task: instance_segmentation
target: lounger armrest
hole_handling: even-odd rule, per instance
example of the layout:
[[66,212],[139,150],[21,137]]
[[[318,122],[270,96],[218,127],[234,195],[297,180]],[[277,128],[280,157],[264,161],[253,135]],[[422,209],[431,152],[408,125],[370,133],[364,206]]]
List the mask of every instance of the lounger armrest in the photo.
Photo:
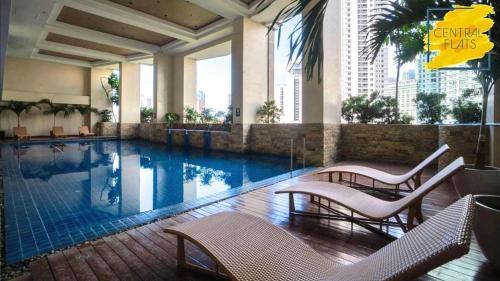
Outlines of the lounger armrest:
[[470,195],[457,201],[425,222],[409,232],[399,239],[389,244],[370,256],[355,264],[340,268],[327,280],[412,280],[446,263],[462,256],[468,252],[470,246],[474,213],[474,197]]

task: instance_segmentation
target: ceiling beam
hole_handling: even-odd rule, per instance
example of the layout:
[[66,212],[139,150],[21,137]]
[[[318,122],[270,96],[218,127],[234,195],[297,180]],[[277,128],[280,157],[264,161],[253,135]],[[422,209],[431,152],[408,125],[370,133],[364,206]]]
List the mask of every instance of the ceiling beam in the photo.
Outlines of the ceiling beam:
[[101,60],[115,61],[119,62],[126,61],[126,58],[123,56],[113,54],[94,50],[90,49],[83,48],[70,45],[53,42],[43,41],[38,44],[36,48],[46,50],[74,55],[86,57],[93,58]]
[[59,0],[57,1],[63,5],[96,15],[116,21],[131,25],[160,34],[189,42],[196,41],[196,36],[195,31],[191,29],[153,16],[106,0]]
[[115,47],[117,47],[148,54],[153,54],[159,51],[161,49],[158,46],[151,44],[106,33],[92,30],[68,24],[60,22],[55,22],[44,27],[46,31],[75,38],[94,42]]
[[194,4],[212,12],[221,16],[227,19],[233,20],[239,17],[243,16],[247,16],[251,14],[251,11],[246,4],[238,0],[213,0],[209,1],[205,0],[190,0],[190,3]]
[[[272,23],[272,22],[276,16],[286,5],[290,4],[293,0],[275,0],[265,9],[261,11],[255,11],[257,12],[249,17],[254,21],[264,24],[268,24]],[[263,6],[265,7],[265,3]]]
[[36,54],[31,55],[31,58],[45,61],[57,63],[66,64],[84,67],[88,67],[88,68],[92,67],[92,64],[88,62],[77,60],[52,56],[35,53]]

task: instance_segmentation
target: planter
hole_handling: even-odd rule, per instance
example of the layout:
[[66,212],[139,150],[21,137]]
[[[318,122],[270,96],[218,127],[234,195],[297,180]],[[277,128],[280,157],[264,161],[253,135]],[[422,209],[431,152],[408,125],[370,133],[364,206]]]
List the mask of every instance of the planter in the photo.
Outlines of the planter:
[[500,270],[500,245],[499,241],[500,237],[500,196],[496,195],[475,195],[476,205],[476,210],[474,224],[474,231],[479,245],[483,253],[489,261],[493,264],[496,269]]
[[477,194],[500,195],[500,169],[495,167],[487,167],[483,170],[474,169],[472,165],[466,165],[466,168],[462,171],[453,176],[453,182],[456,190],[461,197],[470,194]]

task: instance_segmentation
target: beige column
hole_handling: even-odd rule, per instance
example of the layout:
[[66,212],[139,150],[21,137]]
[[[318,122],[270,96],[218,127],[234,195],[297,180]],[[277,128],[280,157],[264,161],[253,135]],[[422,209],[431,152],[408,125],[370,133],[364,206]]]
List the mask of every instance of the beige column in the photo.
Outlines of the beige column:
[[341,27],[341,1],[330,1],[326,9],[323,25],[323,49],[324,55],[322,69],[322,80],[318,81],[317,65],[315,71],[311,80],[307,81],[307,74],[304,69],[305,61],[303,62],[302,85],[302,126],[306,140],[306,158],[313,160],[314,163],[326,166],[331,164],[339,159],[339,150],[341,123]]
[[267,53],[267,58],[268,56],[267,62],[268,76],[267,74],[268,80],[267,98],[270,102],[272,100],[276,100],[275,91],[275,79],[274,75],[275,75],[274,71],[275,65],[274,61],[275,59],[274,55],[275,39],[275,33],[270,31],[267,35],[267,46],[268,44]]
[[153,58],[154,62],[154,106],[155,118],[156,122],[162,122],[163,118],[166,113],[170,111],[169,106],[172,104],[169,101],[171,98],[173,90],[173,73],[172,69],[173,65],[173,60],[171,56],[161,53],[156,53]]
[[181,119],[184,115],[184,107],[188,106],[195,107],[196,105],[196,60],[188,58],[183,55],[178,55],[174,57],[173,72],[173,85],[172,106],[171,110],[181,116]]
[[120,63],[120,123],[140,123],[140,64],[126,63]]
[[[488,108],[487,123],[500,123],[500,81],[497,81],[493,90],[489,97]],[[500,167],[500,126],[490,126],[490,153],[491,165],[496,167]]]
[[[111,69],[97,68],[93,67],[90,71],[91,72],[90,87],[90,106],[99,110],[107,109],[112,110],[112,105],[108,98],[107,98],[101,82],[101,79],[106,87],[107,85],[107,78],[111,75],[113,70]],[[99,115],[91,112],[90,119],[90,130],[96,131],[95,127],[96,123],[101,121]]]
[[318,74],[315,70],[314,77],[308,81],[304,70],[305,58],[303,63],[302,84],[302,123],[318,123],[339,124],[341,119],[341,36],[341,6],[340,1],[330,1],[327,7],[323,25],[323,44],[324,60],[322,68],[322,81],[318,84]]
[[236,124],[250,124],[256,122],[256,111],[267,100],[268,94],[268,55],[267,28],[263,25],[252,21],[247,18],[240,18],[234,21],[234,29],[231,47],[232,51],[232,90],[233,122]]

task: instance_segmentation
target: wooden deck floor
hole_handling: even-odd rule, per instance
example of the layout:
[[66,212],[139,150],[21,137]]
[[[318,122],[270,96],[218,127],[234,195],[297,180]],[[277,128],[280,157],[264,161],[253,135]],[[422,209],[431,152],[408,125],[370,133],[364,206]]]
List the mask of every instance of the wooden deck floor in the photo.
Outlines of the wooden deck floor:
[[[286,229],[325,256],[341,264],[349,264],[369,255],[388,243],[389,241],[356,225],[352,233],[350,223],[299,217],[291,224],[288,217],[288,198],[284,195],[275,195],[274,191],[298,181],[316,180],[321,178],[315,175],[306,175],[235,197],[189,212],[153,223],[122,233],[106,237],[84,245],[55,253],[30,263],[31,273],[18,278],[18,280],[144,280],[148,281],[159,280],[211,280],[207,276],[194,273],[176,271],[176,237],[161,232],[163,228],[175,224],[193,220],[225,210],[234,210],[260,216],[277,225]],[[500,280],[500,272],[494,270],[484,257],[474,240],[469,254],[432,271],[418,280]],[[427,196],[424,201],[423,212],[426,217],[431,216],[458,198],[450,184],[444,184]],[[208,257],[191,245],[187,245],[187,252],[191,263],[210,268],[215,267]],[[296,204],[298,208],[310,208],[308,198],[299,198]],[[375,166],[398,173],[404,167],[384,165]],[[320,180],[327,180],[324,176]]]

